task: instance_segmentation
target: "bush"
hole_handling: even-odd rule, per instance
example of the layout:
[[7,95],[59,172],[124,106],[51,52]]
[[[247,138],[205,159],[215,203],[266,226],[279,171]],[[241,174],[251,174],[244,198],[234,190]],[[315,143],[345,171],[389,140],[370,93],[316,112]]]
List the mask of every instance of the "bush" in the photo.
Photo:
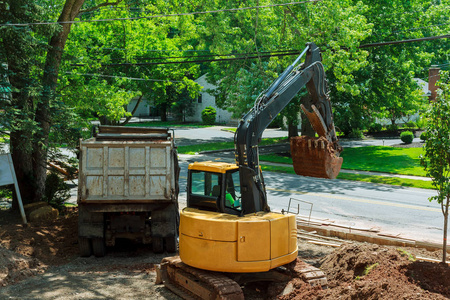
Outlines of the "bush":
[[407,128],[416,128],[417,126],[415,122],[411,121],[408,122],[403,125]]
[[397,131],[398,129],[398,125],[396,124],[391,124],[386,127],[387,131]]
[[213,107],[209,106],[202,111],[201,115],[202,119],[202,123],[206,125],[211,125],[215,124],[216,115],[216,111]]
[[420,117],[416,122],[417,127],[420,129],[422,129],[426,127],[427,123],[427,122],[426,118],[422,117]]
[[362,130],[358,129],[354,129],[348,134],[348,138],[363,139],[364,136]]
[[414,134],[410,131],[405,131],[400,134],[400,138],[405,144],[409,144],[412,143],[412,142],[414,138]]
[[55,172],[51,172],[47,176],[45,183],[45,190],[44,201],[48,202],[51,206],[55,208],[60,209],[64,206],[65,201],[70,198],[70,189],[66,183]]
[[422,141],[426,141],[428,137],[427,135],[428,135],[426,131],[425,131],[421,133],[420,138]]
[[374,133],[377,132],[381,132],[383,127],[381,124],[377,123],[374,123],[370,124],[368,128],[368,132]]

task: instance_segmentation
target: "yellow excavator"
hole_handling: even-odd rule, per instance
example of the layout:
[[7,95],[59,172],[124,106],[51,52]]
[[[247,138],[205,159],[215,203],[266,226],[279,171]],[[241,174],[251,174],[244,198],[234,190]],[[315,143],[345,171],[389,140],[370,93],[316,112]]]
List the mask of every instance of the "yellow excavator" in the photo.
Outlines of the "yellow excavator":
[[[179,241],[179,256],[164,258],[158,272],[161,282],[184,299],[243,299],[243,294],[240,286],[255,280],[285,280],[295,272],[313,285],[326,286],[326,277],[320,270],[298,260],[297,235],[296,218],[294,214],[273,212],[269,209],[264,181],[259,162],[258,146],[263,132],[278,114],[305,85],[312,97],[311,111],[301,106],[319,137],[300,137],[291,139],[291,151],[296,173],[300,175],[329,178],[335,178],[339,172],[343,160],[339,155],[342,149],[339,145],[334,126],[330,100],[328,96],[327,83],[319,49],[314,43],[308,43],[305,49],[298,57],[256,101],[253,108],[240,120],[235,136],[236,164],[212,161],[196,162],[189,165],[187,184],[187,207],[180,212]],[[305,63],[299,64],[300,58],[306,54]]]

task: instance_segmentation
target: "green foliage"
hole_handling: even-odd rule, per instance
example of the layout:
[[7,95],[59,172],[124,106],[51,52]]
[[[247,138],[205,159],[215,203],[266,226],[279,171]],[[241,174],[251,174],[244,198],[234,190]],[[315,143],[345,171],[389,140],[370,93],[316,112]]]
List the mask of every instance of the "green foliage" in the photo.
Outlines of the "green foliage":
[[57,173],[53,172],[50,172],[46,179],[45,186],[45,194],[43,200],[47,202],[52,206],[58,209],[60,209],[64,206],[64,202],[70,197],[70,189],[67,184],[65,184],[64,180],[59,177]]
[[[430,107],[427,112],[428,122],[426,129],[427,135],[424,154],[421,159],[422,166],[424,167],[427,176],[432,178],[433,185],[439,193],[437,195],[429,198],[430,201],[434,200],[441,204],[450,197],[450,168],[449,164],[450,160],[450,84],[441,83],[441,90],[435,102],[430,103]],[[442,82],[448,82],[449,74],[444,72]]]
[[414,138],[414,136],[413,132],[409,131],[405,131],[400,134],[400,139],[406,144],[411,144]]
[[425,118],[421,116],[420,116],[418,120],[416,122],[417,127],[420,129],[421,129],[425,128],[427,123],[426,118]]
[[417,124],[413,121],[408,121],[408,122],[404,124],[404,127],[412,129],[417,127]]
[[0,186],[0,199],[4,198],[8,199],[12,199],[13,195],[13,189],[10,187],[6,186],[2,186],[1,188]]
[[420,138],[422,141],[426,141],[427,139],[427,132],[425,131],[423,131],[420,136]]
[[268,127],[271,128],[283,128],[284,126],[283,119],[283,115],[279,114],[280,115],[276,116],[274,120],[270,123]]
[[363,131],[359,129],[355,128],[348,134],[347,138],[348,136],[348,138],[357,139],[362,139],[364,138]]
[[363,272],[363,276],[365,276],[369,274],[372,270],[379,266],[379,263],[377,263],[367,266],[366,267]]
[[202,111],[201,116],[203,124],[208,125],[212,125],[215,123],[216,115],[216,111],[214,107],[208,106]]
[[386,130],[390,132],[394,132],[398,131],[399,128],[397,124],[391,124],[387,126],[386,125]]
[[368,132],[371,133],[381,132],[383,127],[381,124],[374,122],[375,123],[371,123],[368,128]]
[[402,256],[407,257],[408,260],[412,262],[416,261],[416,259],[414,255],[405,250],[401,248],[398,248],[397,250],[400,254]]

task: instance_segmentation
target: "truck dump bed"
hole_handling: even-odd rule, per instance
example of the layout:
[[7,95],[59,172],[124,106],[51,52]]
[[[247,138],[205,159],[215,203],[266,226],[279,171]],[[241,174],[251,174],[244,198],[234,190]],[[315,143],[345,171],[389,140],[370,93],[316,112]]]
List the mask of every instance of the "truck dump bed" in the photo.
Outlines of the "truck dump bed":
[[116,204],[147,203],[176,200],[176,175],[174,171],[176,167],[176,153],[174,156],[174,140],[168,128],[146,128],[109,126],[107,127],[99,127],[99,131],[93,137],[80,143],[81,156],[80,161],[78,203],[112,203]]

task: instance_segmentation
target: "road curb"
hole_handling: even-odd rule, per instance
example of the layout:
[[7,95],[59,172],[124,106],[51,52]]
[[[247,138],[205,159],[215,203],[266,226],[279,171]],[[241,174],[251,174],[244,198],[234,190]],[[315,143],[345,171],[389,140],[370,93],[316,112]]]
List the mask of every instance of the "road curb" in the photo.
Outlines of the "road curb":
[[[341,230],[312,225],[301,224],[297,223],[297,228],[307,231],[315,231],[319,235],[330,237],[335,237],[343,239],[348,240],[371,243],[381,245],[393,246],[406,247],[410,247],[423,248],[427,250],[432,251],[442,250],[442,244],[411,240],[409,239],[396,238],[355,232],[348,232]],[[450,254],[450,248],[446,251]]]

